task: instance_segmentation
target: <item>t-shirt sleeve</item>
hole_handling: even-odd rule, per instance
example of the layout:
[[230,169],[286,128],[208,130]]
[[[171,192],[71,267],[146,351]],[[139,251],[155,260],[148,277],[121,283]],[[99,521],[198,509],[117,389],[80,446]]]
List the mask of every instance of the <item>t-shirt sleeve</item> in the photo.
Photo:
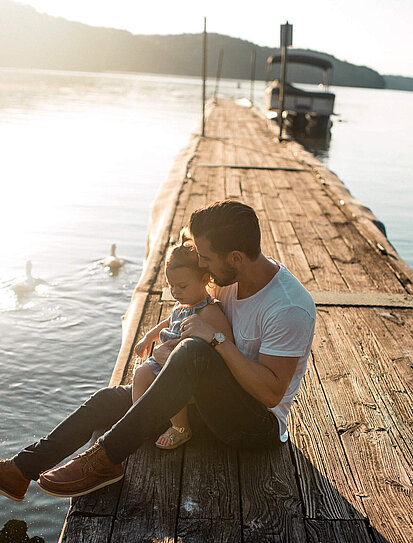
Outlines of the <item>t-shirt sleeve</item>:
[[291,307],[282,310],[266,319],[263,327],[262,340],[259,352],[268,355],[277,356],[300,357],[304,355],[313,336],[315,322],[313,317],[303,309],[298,307]]

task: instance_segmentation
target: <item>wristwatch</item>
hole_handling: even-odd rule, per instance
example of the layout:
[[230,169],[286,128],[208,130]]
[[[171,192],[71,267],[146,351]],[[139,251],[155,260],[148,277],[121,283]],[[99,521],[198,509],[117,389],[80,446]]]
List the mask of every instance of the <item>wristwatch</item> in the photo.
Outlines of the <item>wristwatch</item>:
[[210,346],[215,348],[217,346],[215,345],[221,344],[226,340],[226,336],[222,333],[220,332],[216,332],[214,335],[212,340],[209,344]]

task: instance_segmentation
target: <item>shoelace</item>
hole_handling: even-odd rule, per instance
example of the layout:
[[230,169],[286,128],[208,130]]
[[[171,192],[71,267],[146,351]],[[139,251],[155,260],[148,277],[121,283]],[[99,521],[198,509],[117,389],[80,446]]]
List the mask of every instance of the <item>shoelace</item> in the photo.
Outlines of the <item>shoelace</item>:
[[74,460],[77,459],[83,458],[85,465],[86,471],[93,471],[95,468],[95,455],[97,451],[101,449],[101,448],[96,442],[93,446],[84,452],[79,454]]

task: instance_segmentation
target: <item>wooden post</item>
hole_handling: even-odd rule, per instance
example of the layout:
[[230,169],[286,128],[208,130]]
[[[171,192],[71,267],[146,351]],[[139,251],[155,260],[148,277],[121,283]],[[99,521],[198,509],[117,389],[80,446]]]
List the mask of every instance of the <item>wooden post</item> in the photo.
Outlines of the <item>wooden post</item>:
[[205,136],[205,113],[206,91],[206,85],[207,63],[207,42],[206,21],[206,17],[204,17],[203,45],[203,79],[202,102],[202,136]]
[[224,51],[223,49],[220,49],[218,64],[217,70],[216,81],[214,96],[214,99],[218,98],[217,97],[219,84],[221,76],[222,66],[223,61]]
[[281,59],[281,78],[280,82],[279,103],[279,141],[283,140],[282,139],[283,119],[284,103],[285,89],[286,78],[287,56],[287,47],[292,44],[292,26],[287,21],[285,25],[281,25],[280,30]]
[[251,105],[253,105],[254,95],[254,90],[255,74],[256,56],[256,52],[254,49],[251,53],[251,76],[250,95],[250,99]]
[[271,68],[271,62],[270,64],[269,59],[267,59],[265,74],[265,85],[266,87],[269,81],[270,74]]

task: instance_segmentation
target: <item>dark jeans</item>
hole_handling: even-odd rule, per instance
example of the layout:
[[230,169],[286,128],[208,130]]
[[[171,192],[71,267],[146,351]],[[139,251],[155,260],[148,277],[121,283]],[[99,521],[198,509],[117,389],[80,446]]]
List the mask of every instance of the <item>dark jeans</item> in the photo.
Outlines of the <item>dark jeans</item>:
[[260,447],[266,444],[279,446],[279,426],[276,417],[242,388],[234,378],[223,360],[213,348],[199,338],[190,338],[183,341],[174,349],[160,374],[148,390],[133,406],[130,385],[102,389],[93,395],[79,408],[53,430],[50,435],[22,450],[14,459],[26,478],[37,479],[39,473],[54,466],[85,444],[96,430],[104,428],[108,430],[98,441],[113,463],[121,463],[147,439],[157,437],[168,425],[169,419],[182,409],[193,395],[198,412],[206,424],[216,436],[228,445],[246,448]]

